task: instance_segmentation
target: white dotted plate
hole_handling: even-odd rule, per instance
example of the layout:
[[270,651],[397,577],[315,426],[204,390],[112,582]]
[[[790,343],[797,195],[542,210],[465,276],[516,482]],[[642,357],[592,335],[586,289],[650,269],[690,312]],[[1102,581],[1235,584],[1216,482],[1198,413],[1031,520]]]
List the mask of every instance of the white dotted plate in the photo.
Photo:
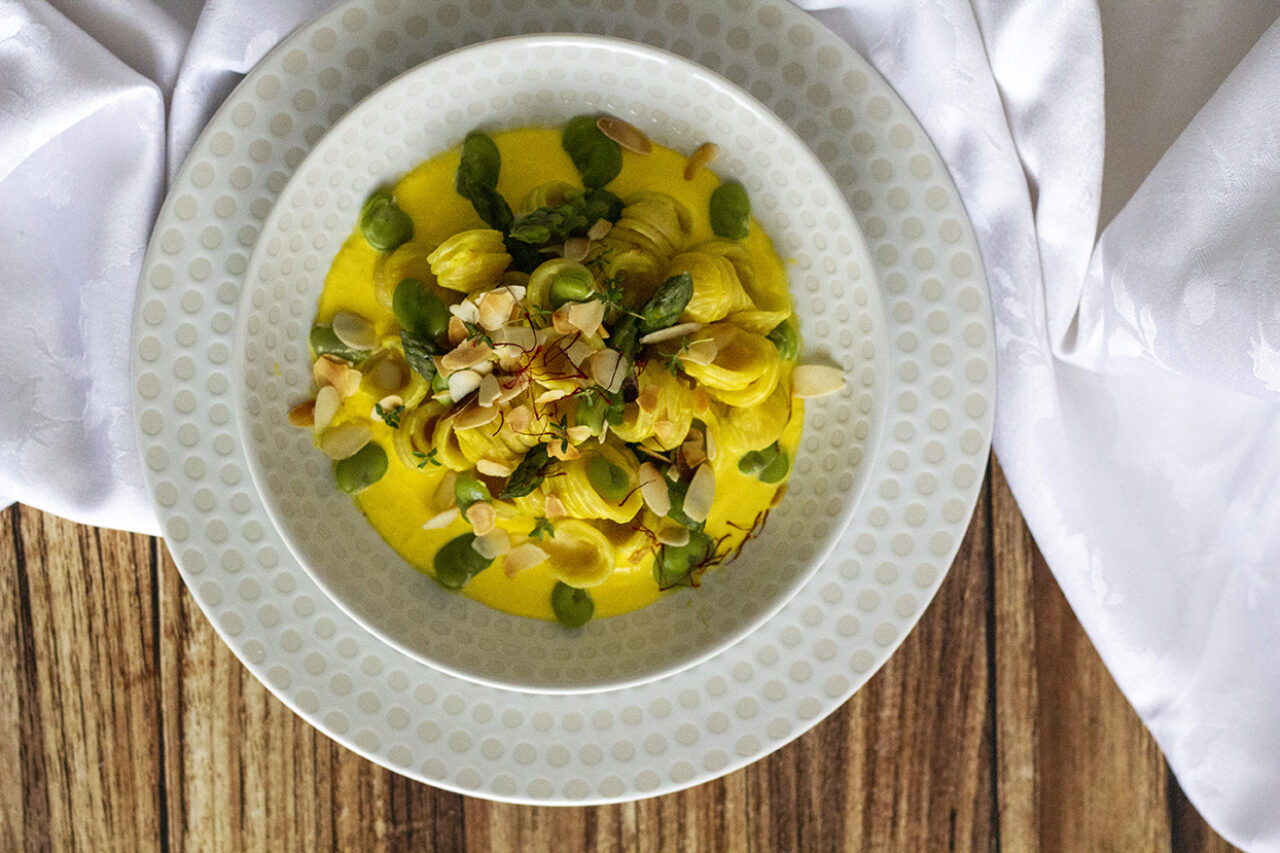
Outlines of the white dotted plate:
[[[867,484],[871,457],[882,432],[888,371],[884,316],[870,253],[838,190],[798,137],[744,92],[692,63],[644,45],[580,34],[503,39],[465,48],[399,76],[344,116],[299,166],[264,224],[246,275],[251,311],[241,311],[235,343],[240,439],[265,507],[293,553],[327,594],[375,635],[427,664],[473,680],[526,690],[575,692],[640,683],[690,667],[753,631],[792,597],[829,555]],[[287,409],[311,393],[307,336],[327,270],[351,232],[363,199],[372,188],[394,181],[418,163],[460,144],[469,129],[559,125],[576,115],[603,109],[632,121],[659,143],[688,153],[710,137],[722,148],[714,167],[748,187],[756,217],[788,261],[806,359],[841,364],[850,380],[841,394],[808,401],[806,429],[786,498],[769,516],[761,535],[731,563],[708,574],[699,590],[679,590],[647,608],[567,632],[558,624],[510,616],[441,588],[398,556],[335,485],[328,461],[313,447],[312,434],[288,424]],[[218,130],[211,144],[227,149],[232,136]],[[842,314],[848,319],[836,325],[825,318]]]
[[[584,804],[625,800],[687,787],[754,761],[798,736],[845,701],[880,666],[918,619],[953,559],[976,499],[990,440],[994,386],[992,324],[978,250],[958,195],[920,126],[884,81],[844,43],[788,3],[730,0],[721,6],[677,0],[515,0],[422,4],[393,0],[352,0],[295,33],[256,68],[213,118],[174,183],[149,248],[135,314],[133,378],[140,450],[168,544],[196,600],[245,665],[286,703],[329,736],[391,769],[454,791],[515,802]],[[427,58],[469,43],[525,32],[588,32],[641,41],[680,54],[722,74],[758,98],[806,140],[849,201],[872,250],[887,312],[891,387],[883,436],[866,493],[833,556],[775,617],[723,653],[674,676],[621,690],[572,695],[535,695],[482,686],[434,670],[381,642],[334,605],[289,554],[251,485],[244,451],[237,440],[229,363],[250,253],[278,195],[307,152],[350,107],[381,84]],[[828,323],[848,322],[839,309]]]

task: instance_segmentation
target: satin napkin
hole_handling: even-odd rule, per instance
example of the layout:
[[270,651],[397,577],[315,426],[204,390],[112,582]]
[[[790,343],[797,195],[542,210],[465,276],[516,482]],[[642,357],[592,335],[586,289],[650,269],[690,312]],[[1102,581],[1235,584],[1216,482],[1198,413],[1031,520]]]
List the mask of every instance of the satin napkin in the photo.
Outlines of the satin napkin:
[[[799,0],[873,63],[903,97],[934,141],[956,182],[977,231],[991,287],[998,360],[995,447],[1018,503],[1063,590],[1120,686],[1156,737],[1190,799],[1221,835],[1249,851],[1280,851],[1280,553],[1280,109],[1280,8],[1268,0],[1115,2],[1087,0]],[[130,314],[147,235],[168,181],[216,105],[272,45],[329,5],[321,0],[169,0],[13,0],[0,5],[0,298],[5,326],[0,348],[0,494],[86,523],[156,532],[134,447],[128,382]]]

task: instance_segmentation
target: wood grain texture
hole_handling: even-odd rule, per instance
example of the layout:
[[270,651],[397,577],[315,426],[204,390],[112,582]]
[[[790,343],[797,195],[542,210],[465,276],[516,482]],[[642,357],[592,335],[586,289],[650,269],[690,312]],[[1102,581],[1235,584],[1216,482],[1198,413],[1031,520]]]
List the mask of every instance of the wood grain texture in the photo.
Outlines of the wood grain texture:
[[791,744],[750,767],[688,791],[621,805],[585,808],[512,806],[463,797],[404,779],[342,748],[304,723],[251,677],[219,639],[185,588],[163,545],[145,537],[84,528],[21,506],[0,513],[0,799],[0,850],[256,851],[260,850],[693,851],[955,850],[960,851],[1231,851],[1185,800],[1153,741],[1110,678],[1050,576],[1018,512],[998,465],[994,464],[956,563],[921,621],[882,670],[842,708]]

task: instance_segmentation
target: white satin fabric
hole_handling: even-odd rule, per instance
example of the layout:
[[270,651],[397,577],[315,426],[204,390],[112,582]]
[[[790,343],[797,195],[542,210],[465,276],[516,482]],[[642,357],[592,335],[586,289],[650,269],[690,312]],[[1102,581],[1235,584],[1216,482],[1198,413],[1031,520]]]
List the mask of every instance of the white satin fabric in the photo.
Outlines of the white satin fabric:
[[[974,223],[990,278],[999,362],[995,444],[1013,491],[1051,568],[1121,687],[1156,736],[1190,798],[1219,833],[1250,851],[1280,851],[1280,340],[1280,5],[1262,0],[1125,2],[1085,0],[800,0],[875,65],[907,101],[947,161]],[[128,382],[129,318],[145,240],[166,183],[209,115],[242,74],[288,31],[329,5],[323,0],[175,0],[13,0],[0,5],[0,294],[5,326],[0,355],[0,493],[90,524],[156,530],[133,445]]]

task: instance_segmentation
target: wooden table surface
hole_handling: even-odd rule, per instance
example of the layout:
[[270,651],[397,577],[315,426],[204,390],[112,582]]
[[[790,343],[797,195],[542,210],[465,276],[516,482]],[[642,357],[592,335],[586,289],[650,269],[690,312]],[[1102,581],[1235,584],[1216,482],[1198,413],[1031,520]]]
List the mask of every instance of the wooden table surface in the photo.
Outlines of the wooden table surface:
[[997,464],[993,464],[958,560],[919,624],[884,668],[841,709],[790,745],[752,766],[688,791],[624,805],[574,808],[510,806],[468,798],[404,779],[336,745],[304,723],[252,678],[220,641],[186,590],[162,542],[153,538],[85,527],[20,506],[0,515],[0,850],[211,850],[826,851],[830,850],[1231,851],[1187,803],[1154,742],[1107,674],[1035,548]]

